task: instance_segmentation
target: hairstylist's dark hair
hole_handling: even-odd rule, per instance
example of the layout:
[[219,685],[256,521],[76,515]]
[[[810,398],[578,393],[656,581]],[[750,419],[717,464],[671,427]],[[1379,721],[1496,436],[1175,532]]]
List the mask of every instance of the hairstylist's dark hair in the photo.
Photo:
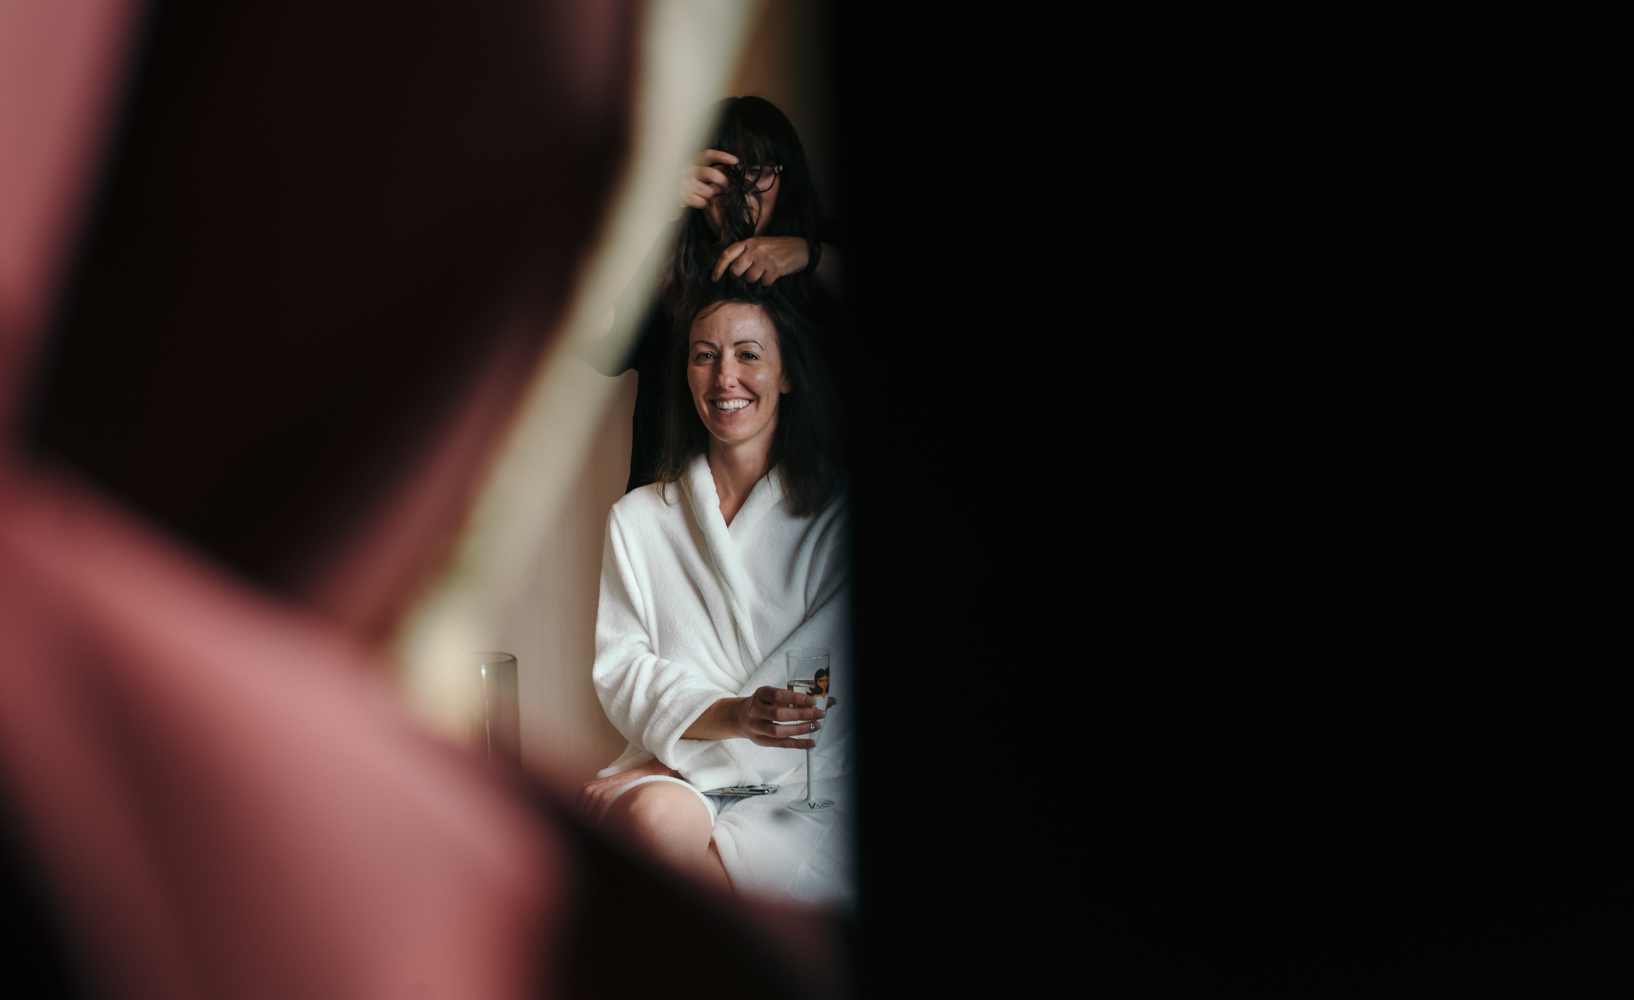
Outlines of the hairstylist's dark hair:
[[[747,217],[747,200],[751,187],[743,175],[746,167],[782,165],[776,203],[763,235],[804,237],[816,233],[822,213],[801,142],[789,120],[774,104],[760,97],[727,98],[712,109],[713,125],[705,148],[731,153],[739,159],[739,165],[722,170],[734,183],[723,195],[723,230],[717,237],[701,209],[687,208],[681,218],[678,242],[662,281],[665,306],[671,316],[690,315],[720,295],[722,284],[710,279],[719,254],[730,245],[755,236],[754,226]],[[778,279],[783,294],[803,306],[811,295],[811,277],[802,273]]]
[[780,398],[767,469],[778,469],[788,513],[801,518],[825,508],[839,484],[843,463],[837,405],[834,390],[815,329],[782,294],[734,279],[727,290],[680,319],[667,367],[664,418],[653,478],[664,487],[681,479],[692,458],[707,451],[709,435],[697,411],[687,379],[693,323],[726,303],[744,303],[761,309],[775,328],[783,371],[791,390]]

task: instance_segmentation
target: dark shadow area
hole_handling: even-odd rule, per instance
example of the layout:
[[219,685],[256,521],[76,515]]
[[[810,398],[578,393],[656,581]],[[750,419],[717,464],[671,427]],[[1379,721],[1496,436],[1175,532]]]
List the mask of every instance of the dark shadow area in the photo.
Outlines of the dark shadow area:
[[[1602,135],[1573,98],[1601,86],[1596,62],[1566,83],[1543,72],[1542,39],[1502,50],[1529,54],[1473,67],[1451,48],[1356,32],[1354,43],[1271,45],[1241,26],[1184,18],[1150,26],[1097,17],[1082,29],[883,14],[863,3],[836,4],[838,149],[852,241],[848,391],[854,471],[864,859],[864,981],[875,996],[940,985],[1021,991],[1068,976],[1085,987],[1245,983],[1339,992],[1425,982],[1595,982],[1628,911],[1606,887],[1628,885],[1626,810],[1613,790],[1608,629],[1626,587],[1603,559],[1606,481],[1595,469],[1609,397],[1575,372],[1581,316],[1557,279],[1548,209]],[[965,692],[962,710],[923,719],[904,708],[920,684]],[[908,184],[885,184],[878,163],[924,163]]]
[[50,336],[48,361],[34,390],[32,444],[242,575],[285,594],[300,594],[379,510],[504,337],[515,338],[520,379],[548,337],[624,155],[628,46],[607,45],[590,79],[564,82],[575,53],[540,51],[561,11],[521,0],[468,7],[435,3],[163,2],[153,4],[119,139]]
[[83,995],[76,982],[66,935],[38,868],[16,832],[10,806],[0,800],[0,943],[0,983],[7,996],[22,1000],[69,1000]]

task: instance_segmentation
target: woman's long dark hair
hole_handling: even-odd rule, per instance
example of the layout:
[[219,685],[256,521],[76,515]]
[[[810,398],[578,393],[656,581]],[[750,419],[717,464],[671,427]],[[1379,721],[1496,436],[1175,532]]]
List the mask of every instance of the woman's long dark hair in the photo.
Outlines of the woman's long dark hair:
[[707,312],[727,303],[745,303],[762,309],[776,330],[783,371],[791,390],[780,398],[767,469],[778,469],[788,513],[805,518],[823,509],[837,490],[844,467],[836,397],[815,329],[780,291],[750,286],[738,279],[728,281],[728,288],[681,319],[666,366],[664,419],[654,476],[663,489],[681,479],[693,457],[706,452],[710,436],[698,414],[687,379],[692,324]]
[[[712,271],[721,252],[731,245],[754,236],[754,226],[747,217],[747,199],[752,188],[743,175],[746,167],[782,165],[777,200],[763,236],[805,236],[815,234],[822,215],[806,157],[795,129],[784,114],[767,99],[752,97],[728,98],[711,110],[715,123],[706,147],[735,155],[740,164],[722,170],[733,183],[723,194],[723,230],[717,237],[702,210],[687,208],[681,218],[679,239],[663,278],[664,303],[670,316],[695,315],[700,308],[719,297],[723,283],[712,281]],[[778,279],[782,294],[803,307],[811,296],[811,276],[803,272]]]

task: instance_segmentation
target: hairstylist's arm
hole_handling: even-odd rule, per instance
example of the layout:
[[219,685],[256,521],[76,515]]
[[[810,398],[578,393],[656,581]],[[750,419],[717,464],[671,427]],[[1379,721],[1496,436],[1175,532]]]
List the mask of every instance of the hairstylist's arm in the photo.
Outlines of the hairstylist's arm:
[[[722,252],[711,277],[717,281],[729,270],[735,276],[743,276],[748,282],[771,286],[778,278],[803,271],[809,265],[810,253],[806,241],[798,237],[756,237],[732,245]],[[841,286],[840,269],[841,253],[829,244],[823,242],[821,256],[815,276],[833,293],[838,294]]]
[[[806,240],[800,237],[754,237],[728,246],[721,254],[712,273],[712,280],[720,280],[729,270],[732,275],[743,278],[749,283],[770,286],[778,279],[804,270],[810,260],[810,250]],[[824,256],[828,252],[825,245]]]
[[679,201],[682,206],[702,210],[712,198],[726,190],[729,181],[725,173],[710,164],[721,163],[736,165],[740,160],[733,154],[711,149],[702,152],[683,170],[679,185]]

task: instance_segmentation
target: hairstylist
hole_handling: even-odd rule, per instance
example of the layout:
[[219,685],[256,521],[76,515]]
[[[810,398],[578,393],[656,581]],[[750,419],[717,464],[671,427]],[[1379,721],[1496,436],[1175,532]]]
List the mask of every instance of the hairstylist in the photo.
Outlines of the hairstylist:
[[675,317],[694,315],[702,303],[716,299],[727,284],[776,285],[787,301],[821,329],[831,312],[838,283],[838,253],[818,238],[824,220],[802,146],[792,124],[776,106],[760,97],[729,98],[713,109],[716,123],[709,146],[684,169],[679,186],[681,216],[652,249],[667,254],[661,270],[658,302],[648,303],[635,288],[627,289],[614,308],[619,312],[642,310],[646,315],[628,352],[619,357],[596,356],[593,345],[581,355],[605,375],[615,376],[632,369],[640,373],[634,414],[629,491],[653,481],[664,404],[661,374],[675,337]]

